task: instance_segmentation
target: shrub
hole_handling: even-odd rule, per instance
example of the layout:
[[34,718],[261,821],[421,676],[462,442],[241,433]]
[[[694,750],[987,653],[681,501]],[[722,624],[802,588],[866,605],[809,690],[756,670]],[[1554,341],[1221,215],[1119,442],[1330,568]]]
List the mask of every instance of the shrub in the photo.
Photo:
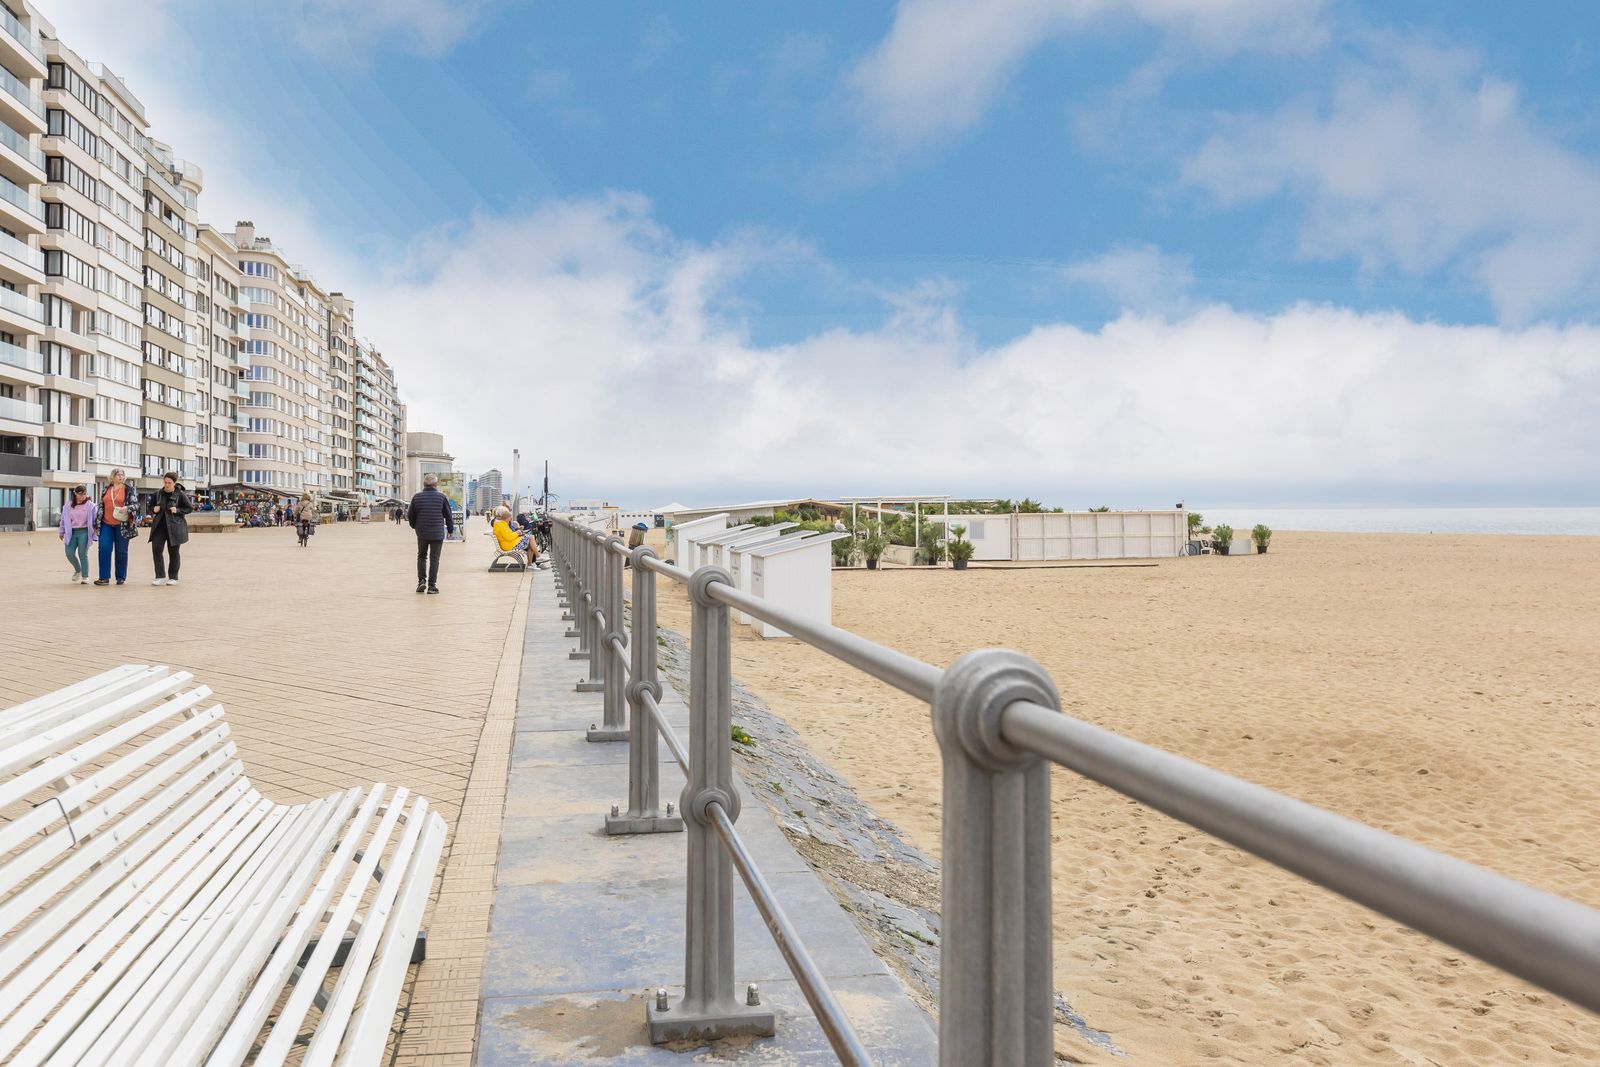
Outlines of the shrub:
[[948,543],[948,550],[952,560],[963,562],[969,561],[974,553],[975,547],[973,543],[965,539],[966,526],[957,524],[950,528],[952,540]]
[[1108,506],[1102,505],[1102,506],[1090,508],[1089,511],[1092,513],[1109,513],[1112,509]]
[[834,566],[847,567],[851,565],[856,555],[856,543],[851,538],[842,538],[831,542]]
[[870,562],[874,562],[880,559],[889,542],[878,527],[874,527],[860,543],[860,549],[865,559]]
[[1225,554],[1231,545],[1235,531],[1231,526],[1224,524],[1215,527],[1212,533],[1213,540],[1220,551]]
[[1202,527],[1203,521],[1203,517],[1201,513],[1195,512],[1190,512],[1187,517],[1188,530],[1191,536]]
[[1273,531],[1264,524],[1258,524],[1251,530],[1251,538],[1256,545],[1265,548],[1271,540]]

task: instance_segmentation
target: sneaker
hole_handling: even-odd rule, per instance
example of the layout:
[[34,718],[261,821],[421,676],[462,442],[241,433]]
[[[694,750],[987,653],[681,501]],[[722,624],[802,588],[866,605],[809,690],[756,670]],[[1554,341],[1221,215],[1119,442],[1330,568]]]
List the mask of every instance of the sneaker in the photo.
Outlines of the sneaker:
[[81,575],[75,569],[69,580],[70,583],[76,584],[81,581]]
[[96,586],[106,586],[110,584],[109,580],[105,579],[97,579],[92,584]]
[[437,586],[430,586],[426,589],[428,594],[438,594],[440,591]]
[[[125,584],[126,579],[118,579],[115,584],[118,586]],[[102,583],[96,583],[99,584],[104,584]]]
[[168,580],[164,578],[157,578],[152,580],[152,586],[163,586],[168,584]]
[[179,580],[175,578],[171,578],[166,581],[169,586],[174,586],[179,584]]
[[420,594],[426,592],[427,590],[426,584],[423,582],[419,582],[416,587],[416,592]]

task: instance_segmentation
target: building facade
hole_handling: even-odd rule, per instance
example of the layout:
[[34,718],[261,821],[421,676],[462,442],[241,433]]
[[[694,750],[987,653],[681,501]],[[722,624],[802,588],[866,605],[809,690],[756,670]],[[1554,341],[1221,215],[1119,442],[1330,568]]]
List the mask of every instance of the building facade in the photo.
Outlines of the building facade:
[[[53,406],[50,431],[46,427],[47,399],[64,389],[58,389],[60,364],[47,365],[44,352],[45,308],[42,298],[45,264],[40,242],[45,229],[45,209],[40,192],[47,179],[47,163],[41,145],[47,122],[42,90],[48,67],[37,18],[24,4],[0,6],[0,529],[24,529],[48,497],[44,480],[46,452],[53,452],[58,463],[64,459],[53,435],[62,407]],[[84,462],[83,451],[68,448],[65,463]],[[51,475],[59,482],[61,470],[52,466]],[[68,402],[67,409],[83,409]]]
[[371,343],[357,339],[354,300],[326,289],[245,221],[226,232],[200,222],[202,171],[153,138],[144,105],[114,73],[77,55],[25,0],[0,0],[0,529],[53,524],[72,484],[102,487],[119,468],[146,494],[171,470],[203,498],[212,492],[294,497],[309,490],[330,510],[399,498],[406,469],[404,415],[393,370]]
[[479,511],[485,511],[501,505],[503,501],[502,474],[498,469],[490,469],[479,476],[476,495],[471,506]]
[[431,473],[442,476],[452,473],[454,457],[445,451],[442,435],[429,433],[407,432],[405,436],[406,446],[405,474],[403,492],[407,499],[421,489],[423,476]]

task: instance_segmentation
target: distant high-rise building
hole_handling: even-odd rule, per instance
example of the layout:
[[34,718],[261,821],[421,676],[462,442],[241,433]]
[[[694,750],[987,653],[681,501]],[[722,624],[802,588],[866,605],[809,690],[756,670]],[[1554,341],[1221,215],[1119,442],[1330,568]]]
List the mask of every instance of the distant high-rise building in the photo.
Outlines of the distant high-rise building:
[[422,489],[422,480],[425,475],[431,473],[443,476],[452,472],[454,457],[445,451],[442,435],[408,431],[405,435],[406,447],[403,492],[407,499]]
[[479,477],[478,484],[473,506],[481,512],[501,505],[503,501],[502,474],[498,469],[490,469]]

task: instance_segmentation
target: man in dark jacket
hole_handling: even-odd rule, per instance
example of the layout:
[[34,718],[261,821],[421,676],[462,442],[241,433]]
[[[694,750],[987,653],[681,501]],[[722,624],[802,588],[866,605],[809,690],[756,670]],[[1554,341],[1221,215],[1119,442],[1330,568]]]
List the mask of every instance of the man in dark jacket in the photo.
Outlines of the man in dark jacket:
[[437,578],[443,541],[453,534],[454,522],[449,501],[438,489],[438,476],[430,473],[423,477],[423,490],[413,496],[408,510],[409,524],[417,535],[417,593],[438,594]]

